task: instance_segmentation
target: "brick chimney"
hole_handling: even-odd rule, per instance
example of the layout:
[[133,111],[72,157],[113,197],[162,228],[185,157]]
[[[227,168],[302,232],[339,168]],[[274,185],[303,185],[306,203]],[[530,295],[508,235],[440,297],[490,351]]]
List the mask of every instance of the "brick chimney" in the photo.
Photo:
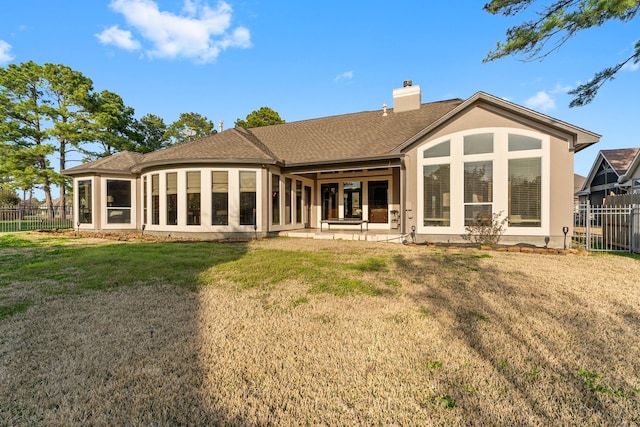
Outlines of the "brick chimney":
[[421,102],[421,93],[420,86],[413,86],[411,80],[405,80],[402,88],[393,90],[393,109],[394,113],[416,110],[420,108]]

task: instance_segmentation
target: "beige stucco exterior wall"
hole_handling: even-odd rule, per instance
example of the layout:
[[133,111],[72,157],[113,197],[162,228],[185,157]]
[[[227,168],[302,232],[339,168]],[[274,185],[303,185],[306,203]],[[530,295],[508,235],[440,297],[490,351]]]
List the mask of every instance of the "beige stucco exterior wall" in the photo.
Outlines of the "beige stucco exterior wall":
[[551,141],[551,159],[550,157],[551,168],[550,172],[551,194],[550,238],[555,241],[564,239],[563,227],[568,227],[567,240],[567,244],[570,245],[573,232],[574,199],[573,195],[574,181],[574,152],[569,147],[569,142],[552,136]]
[[[419,232],[421,217],[421,197],[420,192],[422,176],[420,163],[422,154],[422,148],[425,144],[455,133],[479,129],[485,132],[489,129],[519,129],[547,135],[548,150],[545,155],[548,160],[543,159],[542,173],[543,187],[547,186],[548,198],[545,204],[543,193],[543,227],[529,230],[524,227],[507,231],[501,240],[506,243],[528,243],[542,246],[546,244],[546,237],[550,238],[549,246],[562,248],[564,237],[562,229],[565,225],[571,228],[573,213],[573,153],[567,141],[562,139],[540,124],[528,124],[526,119],[505,116],[476,106],[460,115],[416,144],[406,152],[405,162],[406,174],[406,196],[404,218],[407,227],[405,231],[410,232],[413,225]],[[463,242],[464,228],[459,228],[446,233],[417,235],[417,242],[431,241],[436,242]],[[500,197],[504,199],[506,195],[496,194],[502,187],[496,182],[494,193],[494,201]],[[463,209],[463,206],[455,205],[452,200],[451,211]],[[572,229],[567,235],[571,236]],[[506,158],[499,160],[506,162]],[[547,211],[545,224],[545,210]]]

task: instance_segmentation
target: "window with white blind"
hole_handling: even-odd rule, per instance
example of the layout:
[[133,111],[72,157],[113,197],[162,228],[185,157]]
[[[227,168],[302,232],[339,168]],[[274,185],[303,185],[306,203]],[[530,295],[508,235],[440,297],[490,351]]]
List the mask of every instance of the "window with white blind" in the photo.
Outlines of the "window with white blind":
[[285,218],[285,224],[291,224],[292,220],[292,208],[291,204],[292,192],[292,178],[285,178],[285,210],[284,214]]
[[493,189],[493,161],[481,161],[479,162],[470,162],[464,163],[464,226],[471,225],[486,221],[491,221],[492,215]]
[[229,197],[228,193],[229,189],[229,177],[227,171],[212,171],[212,225],[228,225],[228,205]]
[[148,200],[147,202],[148,190],[147,185],[148,181],[148,177],[144,175],[143,179],[142,190],[142,194],[143,212],[142,221],[143,225],[147,224],[148,218],[147,220],[148,208]]
[[107,224],[130,224],[131,222],[132,190],[131,181],[127,180],[115,180],[109,179],[106,181],[107,199]]
[[77,204],[79,208],[78,217],[78,222],[81,224],[92,224],[92,182],[89,178],[89,180],[82,180],[78,181],[78,185],[77,196],[78,200]]
[[201,219],[201,187],[200,172],[196,171],[188,171],[187,176],[187,225],[200,225]]
[[280,225],[280,176],[273,174],[272,177],[272,224],[276,225]]
[[256,173],[252,171],[240,171],[239,175],[240,183],[240,225],[256,225],[256,192],[257,186]]
[[450,164],[442,164],[440,165],[426,165],[423,167],[424,217],[424,226],[450,226]]
[[499,221],[506,218],[509,222],[504,234],[514,236],[522,233],[544,237],[550,233],[549,226],[550,189],[547,177],[550,169],[550,136],[530,130],[502,127],[488,127],[464,130],[443,135],[437,140],[427,142],[419,150],[417,158],[418,191],[417,204],[418,221],[416,231],[425,234],[465,234],[466,227],[474,225],[491,225],[497,216]]
[[522,159],[510,159],[508,165],[509,176],[508,187],[508,204],[509,208],[508,217],[510,227],[541,227],[541,172],[542,168],[541,163],[541,158],[524,158]]
[[159,188],[160,190],[159,177],[158,173],[151,176],[151,184],[152,190],[151,192],[152,202],[151,206],[152,210],[152,217],[151,224],[155,225],[159,225],[160,209],[160,195]]
[[167,225],[177,225],[178,221],[177,216],[178,211],[177,206],[177,201],[178,197],[177,192],[177,173],[166,173],[166,212],[167,216],[166,221]]

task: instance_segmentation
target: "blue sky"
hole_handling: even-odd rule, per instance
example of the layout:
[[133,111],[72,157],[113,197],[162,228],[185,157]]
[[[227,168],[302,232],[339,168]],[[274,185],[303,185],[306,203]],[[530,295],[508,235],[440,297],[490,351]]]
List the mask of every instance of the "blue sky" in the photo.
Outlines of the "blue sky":
[[0,66],[28,61],[64,64],[92,79],[96,90],[108,90],[119,94],[136,112],[137,118],[149,113],[161,116],[169,125],[183,112],[195,112],[206,116],[216,124],[223,119],[225,128],[262,106],[272,107],[287,122],[381,108],[383,101],[392,106],[392,91],[408,79],[421,86],[423,102],[468,97],[481,90],[603,135],[600,143],[576,155],[575,172],[586,176],[599,150],[640,146],[639,75],[638,64],[624,68],[613,81],[604,85],[595,101],[586,107],[569,109],[567,91],[590,79],[594,73],[629,56],[640,33],[640,19],[624,24],[614,22],[579,34],[543,61],[525,62],[512,57],[483,65],[482,59],[504,36],[506,29],[523,19],[493,16],[483,11],[484,0],[469,2],[383,1],[296,1],[102,0],[33,0],[3,2],[0,32]]

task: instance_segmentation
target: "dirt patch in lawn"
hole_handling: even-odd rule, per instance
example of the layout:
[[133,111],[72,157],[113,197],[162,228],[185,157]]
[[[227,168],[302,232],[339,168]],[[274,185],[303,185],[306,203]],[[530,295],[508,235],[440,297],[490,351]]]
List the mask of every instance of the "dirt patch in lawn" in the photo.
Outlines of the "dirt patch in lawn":
[[365,280],[379,280],[384,293],[338,295],[310,291],[310,284],[293,277],[268,286],[234,287],[215,267],[202,272],[209,284],[195,292],[169,285],[133,286],[106,292],[92,291],[74,295],[35,297],[33,287],[23,289],[35,303],[27,309],[0,321],[0,425],[454,425],[630,425],[640,421],[640,348],[636,334],[640,325],[640,261],[623,256],[566,256],[461,250],[356,242],[275,239],[252,242],[246,257],[262,250],[333,254],[335,263],[352,262]]

